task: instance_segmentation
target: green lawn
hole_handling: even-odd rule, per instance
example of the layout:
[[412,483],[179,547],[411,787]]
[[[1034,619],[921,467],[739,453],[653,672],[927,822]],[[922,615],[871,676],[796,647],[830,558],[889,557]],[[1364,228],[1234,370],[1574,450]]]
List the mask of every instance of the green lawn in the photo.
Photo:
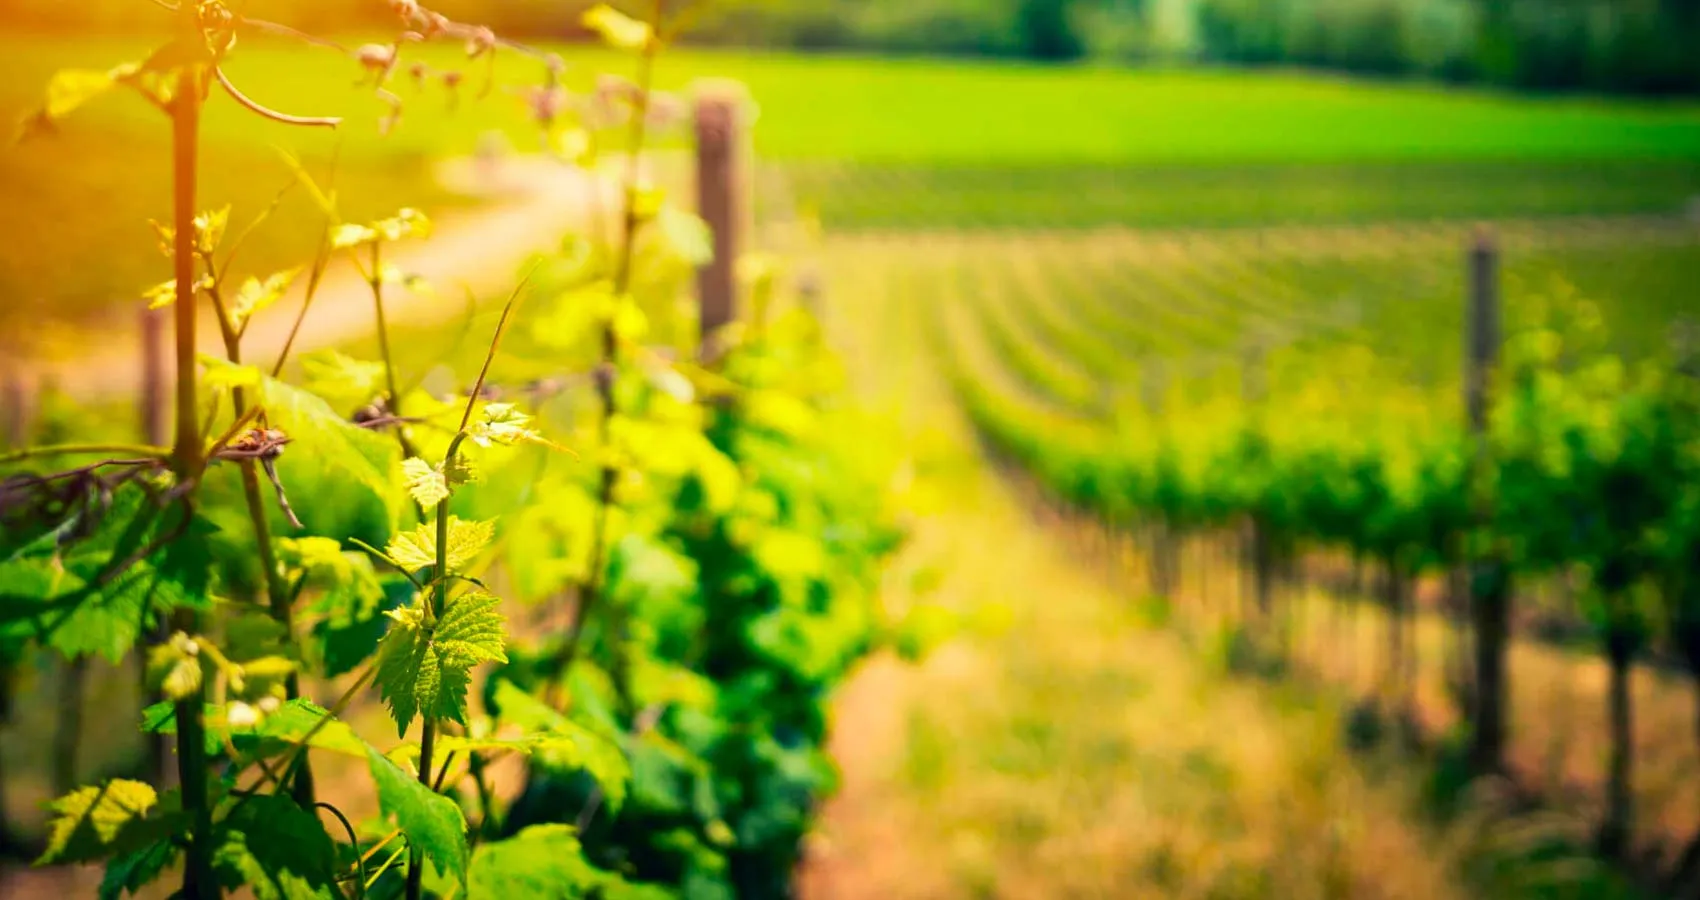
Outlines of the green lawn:
[[[1304,74],[1154,71],[681,50],[662,59],[658,82],[674,89],[702,76],[731,76],[747,82],[761,109],[754,139],[759,155],[792,173],[798,199],[834,226],[1019,226],[1232,224],[1254,222],[1675,211],[1700,191],[1700,104],[1528,98],[1421,86],[1362,83]],[[240,47],[227,69],[257,99],[293,113],[348,116],[338,134],[262,123],[216,95],[205,120],[204,205],[234,204],[238,221],[264,207],[289,176],[275,149],[288,148],[322,169],[339,156],[341,196],[351,217],[377,216],[407,203],[435,211],[457,203],[429,178],[428,161],[437,155],[469,152],[490,129],[505,130],[516,147],[535,146],[522,104],[509,88],[537,79],[539,64],[511,53],[499,61],[496,90],[480,100],[482,65],[473,65],[457,105],[436,85],[421,92],[404,80],[405,118],[393,136],[376,133],[382,107],[357,81],[355,65],[331,51],[249,40]],[[0,153],[0,189],[8,212],[0,239],[0,322],[88,316],[167,276],[145,220],[168,215],[167,148],[161,116],[137,98],[114,94],[79,112],[59,135]],[[146,53],[145,40],[0,37],[0,119],[12,120],[37,103],[50,72],[61,67],[102,67]],[[249,252],[252,268],[267,270],[300,261],[315,239],[313,211],[297,196]],[[631,61],[599,49],[562,47],[574,85],[587,87],[599,71],[630,71]],[[455,47],[421,50],[435,66],[466,65]]]
[[1700,160],[1700,104],[1666,105],[1567,99],[1526,99],[1472,91],[1371,83],[1297,74],[1143,70],[703,53],[679,57],[672,72],[716,71],[747,81],[764,108],[757,147],[770,157],[916,163],[1066,163],[1337,162],[1375,160],[1562,159],[1597,156]]

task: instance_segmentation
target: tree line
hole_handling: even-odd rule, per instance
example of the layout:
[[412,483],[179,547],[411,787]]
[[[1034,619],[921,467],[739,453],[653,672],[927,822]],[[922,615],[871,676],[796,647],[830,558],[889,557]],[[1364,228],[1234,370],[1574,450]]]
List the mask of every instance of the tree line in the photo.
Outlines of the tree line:
[[[1524,89],[1646,94],[1692,93],[1700,83],[1700,0],[787,0],[720,0],[695,7],[692,40],[707,44],[1063,61],[1090,58],[1131,64],[1178,63],[1299,66],[1387,77],[1415,77]],[[54,0],[0,0],[0,21],[9,27],[129,29],[146,20],[146,5],[110,0],[68,4]],[[473,17],[505,33],[528,37],[588,38],[572,9],[546,0],[454,0],[441,4],[449,14]],[[317,31],[360,28],[374,23],[371,7],[324,0],[254,0],[255,13]]]

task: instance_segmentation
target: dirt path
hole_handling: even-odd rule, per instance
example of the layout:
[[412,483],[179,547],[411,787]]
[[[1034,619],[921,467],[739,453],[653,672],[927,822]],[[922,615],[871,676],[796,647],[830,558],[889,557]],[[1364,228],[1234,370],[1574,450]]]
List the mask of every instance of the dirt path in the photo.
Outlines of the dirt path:
[[[391,321],[425,326],[452,318],[465,310],[467,291],[481,298],[512,284],[519,266],[531,254],[556,248],[564,234],[587,225],[594,209],[615,209],[618,187],[612,179],[540,158],[510,158],[487,172],[466,161],[450,161],[440,168],[439,177],[454,190],[487,198],[487,205],[453,212],[434,221],[434,234],[427,240],[400,242],[389,254],[389,261],[406,273],[423,276],[435,289],[427,294],[394,289],[386,294],[386,310]],[[140,377],[139,322],[101,334],[100,345],[86,356],[42,364],[34,375],[77,397],[93,398],[132,390]],[[370,291],[353,264],[342,255],[329,268],[292,353],[343,343],[370,333],[374,326]],[[243,342],[246,359],[272,361],[284,346],[306,288],[299,283],[283,300],[256,318]],[[203,317],[198,337],[201,351],[223,357],[216,324],[209,313]]]

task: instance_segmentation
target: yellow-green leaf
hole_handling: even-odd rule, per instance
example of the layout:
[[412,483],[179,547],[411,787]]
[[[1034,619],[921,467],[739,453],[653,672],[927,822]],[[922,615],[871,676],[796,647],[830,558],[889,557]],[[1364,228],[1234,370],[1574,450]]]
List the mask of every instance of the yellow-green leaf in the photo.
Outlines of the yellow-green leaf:
[[485,593],[472,593],[453,600],[433,628],[426,627],[424,607],[420,604],[389,612],[392,624],[379,649],[377,682],[402,735],[416,714],[431,719],[464,722],[471,668],[483,662],[505,662],[505,618],[494,611],[498,599]]
[[241,329],[252,316],[273,304],[283,296],[300,272],[300,266],[273,274],[263,281],[252,277],[248,278],[239,290],[231,305],[230,315],[236,328]]
[[410,846],[418,848],[442,875],[464,886],[470,852],[466,835],[466,822],[460,809],[453,800],[434,792],[374,749],[368,749],[369,768],[376,788],[381,812],[402,830]]
[[395,241],[405,237],[428,238],[432,232],[433,227],[429,218],[417,209],[404,208],[394,216],[374,223],[373,227],[377,233],[387,241]]
[[203,212],[194,218],[193,223],[196,234],[196,247],[201,254],[211,254],[221,243],[227,229],[232,207],[227,205],[221,209]]
[[658,212],[655,220],[672,254],[682,262],[694,267],[704,266],[713,261],[714,254],[713,235],[711,229],[703,219],[696,215],[673,207],[663,207]]
[[197,642],[179,631],[168,641],[149,650],[148,668],[149,680],[168,700],[182,700],[200,693],[203,679],[202,666]]
[[646,222],[656,217],[663,210],[666,200],[666,192],[662,187],[648,182],[641,182],[631,187],[629,200],[634,218]]
[[[494,523],[486,521],[467,521],[451,515],[449,526],[449,538],[446,550],[446,562],[450,571],[460,571],[489,544],[494,532]],[[407,532],[397,535],[386,548],[386,553],[399,567],[412,571],[436,565],[437,545],[435,523],[424,523]]]
[[[143,294],[143,298],[148,301],[150,309],[158,309],[171,305],[176,300],[177,281],[173,279],[148,289]],[[197,291],[209,289],[214,284],[210,276],[204,276],[194,284]]]
[[653,32],[648,24],[632,18],[605,4],[599,4],[583,14],[582,21],[584,26],[597,33],[611,46],[628,50],[642,50],[653,40]]
[[510,446],[526,441],[537,441],[541,439],[538,432],[528,427],[531,417],[519,411],[512,403],[489,403],[484,407],[481,419],[472,426],[469,435],[474,442],[483,447],[498,445]]
[[49,118],[56,119],[65,117],[87,102],[112,88],[116,83],[115,70],[95,70],[70,69],[57,72],[50,79],[47,87],[44,111]]
[[308,390],[334,404],[350,408],[367,403],[385,391],[385,368],[381,362],[355,359],[335,350],[322,350],[302,356],[301,367]]
[[451,493],[447,478],[443,472],[423,459],[415,457],[403,461],[403,472],[407,489],[411,497],[424,510],[434,509],[438,504],[449,497]]
[[203,386],[215,390],[228,390],[236,388],[258,388],[265,377],[256,366],[237,365],[210,355],[202,354],[199,358],[204,368],[202,379]]
[[37,865],[91,861],[122,850],[140,841],[147,824],[147,815],[158,803],[157,791],[146,783],[116,778],[104,785],[82,787],[54,801],[49,807],[56,816],[51,823],[46,850],[36,861]]
[[615,306],[610,324],[614,332],[620,340],[629,343],[638,343],[648,334],[649,326],[648,318],[635,300],[628,296]]
[[377,239],[377,232],[368,226],[356,224],[342,224],[333,229],[331,236],[332,247],[336,249],[343,249],[369,243]]

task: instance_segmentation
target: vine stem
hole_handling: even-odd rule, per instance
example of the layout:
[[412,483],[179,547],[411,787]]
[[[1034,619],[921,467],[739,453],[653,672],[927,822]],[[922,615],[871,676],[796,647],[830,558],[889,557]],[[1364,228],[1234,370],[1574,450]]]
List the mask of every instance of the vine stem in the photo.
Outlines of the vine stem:
[[[507,300],[475,384],[467,399],[459,430],[451,441],[445,454],[443,470],[450,470],[469,435],[468,428],[475,407],[509,322],[534,271],[535,265],[520,280]],[[450,529],[449,509],[453,486],[450,484],[450,495],[439,502],[436,508],[436,553],[434,565],[429,626],[434,629],[446,610],[450,579],[447,565]],[[435,793],[442,780],[440,776],[433,782],[436,721],[427,714],[423,718],[417,778],[420,784]],[[424,863],[422,850],[410,849],[406,888],[407,900],[421,900]]]
[[[639,62],[637,100],[633,108],[624,187],[624,217],[613,287],[615,297],[623,297],[630,288],[635,237],[639,223],[636,200],[640,151],[645,141],[654,67],[665,0],[655,0],[650,19],[651,39],[645,44]],[[587,579],[568,624],[568,634],[553,662],[553,673],[549,693],[559,695],[559,683],[575,661],[584,628],[604,592],[604,574],[607,552],[607,522],[619,473],[613,464],[604,462],[600,475]],[[598,426],[598,445],[605,448],[610,440],[612,420],[617,412],[614,394],[618,341],[611,316],[602,322],[602,356],[596,384],[601,410]],[[622,695],[625,691],[623,672],[615,671],[615,685]],[[616,646],[614,653],[617,670],[623,669],[623,649]]]
[[[198,422],[198,392],[196,354],[195,255],[199,124],[205,77],[199,63],[190,63],[178,71],[177,88],[169,109],[172,123],[174,233],[173,258],[176,289],[174,316],[176,379],[175,443],[171,463],[179,479],[197,479],[204,465]],[[219,894],[212,870],[212,816],[207,787],[208,766],[204,737],[204,689],[176,702],[178,770],[182,805],[192,823],[187,839],[181,895],[189,900],[209,900]],[[193,46],[202,40],[197,4],[181,3],[178,14],[179,39]],[[174,612],[175,626],[188,634],[198,631],[197,617],[191,608]]]
[[[255,459],[239,459],[238,464],[249,521],[254,532],[260,571],[261,589],[268,602],[270,615],[282,628],[291,646],[294,640],[291,592],[282,581]],[[241,334],[222,299],[222,274],[209,255],[202,260],[213,280],[210,293],[213,300],[228,361],[235,366],[242,365]],[[310,761],[304,757],[287,787],[298,805],[309,810],[315,806],[315,787]],[[235,387],[232,392],[233,411],[239,423],[256,414],[243,387]],[[292,670],[285,680],[286,698],[292,700],[300,698],[300,675]]]
[[[374,300],[378,340],[385,371],[386,385],[389,395],[388,411],[392,417],[402,418],[401,401],[388,331],[384,300],[381,240],[375,238],[371,243],[370,269],[368,281]],[[404,428],[397,427],[396,432],[404,457],[412,457],[416,455]]]
[[34,447],[0,455],[0,466],[45,457],[75,455],[95,455],[114,454],[161,459],[171,458],[174,452],[168,448],[145,445],[117,444],[69,444]]
[[[432,629],[445,613],[449,582],[447,564],[449,540],[449,498],[445,497],[438,504],[436,510],[436,554],[433,575],[435,581],[431,593],[429,624]],[[428,790],[434,790],[432,783],[436,732],[436,722],[427,711],[423,718],[417,779]],[[420,900],[422,893],[422,881],[424,866],[423,851],[416,846],[409,849],[409,860],[405,894],[409,900]],[[445,470],[451,467],[466,436],[464,428],[451,442],[445,457]]]

